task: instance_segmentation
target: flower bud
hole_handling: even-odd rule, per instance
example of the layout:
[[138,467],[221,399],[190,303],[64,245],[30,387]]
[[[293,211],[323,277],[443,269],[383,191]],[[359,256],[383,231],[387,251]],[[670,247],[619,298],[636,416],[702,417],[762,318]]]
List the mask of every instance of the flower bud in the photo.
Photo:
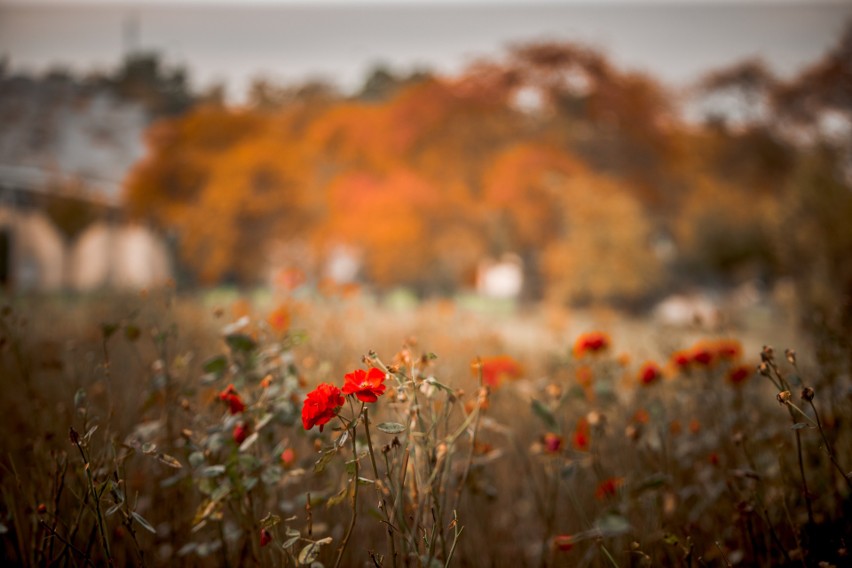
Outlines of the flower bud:
[[809,387],[803,387],[801,394],[801,398],[809,403],[813,400],[815,393],[813,388]]

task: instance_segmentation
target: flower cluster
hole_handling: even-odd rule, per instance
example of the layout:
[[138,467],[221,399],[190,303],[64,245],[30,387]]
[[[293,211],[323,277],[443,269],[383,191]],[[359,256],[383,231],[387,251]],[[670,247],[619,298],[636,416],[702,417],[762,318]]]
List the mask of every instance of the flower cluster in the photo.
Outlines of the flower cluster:
[[304,429],[309,430],[315,426],[319,426],[321,432],[325,424],[337,415],[340,407],[344,404],[344,396],[354,395],[358,400],[367,403],[376,402],[386,389],[386,374],[378,368],[372,368],[367,371],[359,369],[345,375],[343,389],[328,383],[322,383],[314,390],[307,394],[302,410],[302,420]]

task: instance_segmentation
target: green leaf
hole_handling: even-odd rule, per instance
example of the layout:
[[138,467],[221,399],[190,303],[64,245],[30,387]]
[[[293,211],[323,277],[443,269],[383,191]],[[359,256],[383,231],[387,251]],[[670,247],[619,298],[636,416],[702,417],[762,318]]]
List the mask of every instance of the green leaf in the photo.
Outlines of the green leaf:
[[626,533],[630,531],[631,527],[628,521],[622,516],[615,514],[607,514],[600,518],[597,524],[597,528],[602,536],[618,536]]
[[328,464],[333,458],[336,453],[336,450],[326,450],[323,454],[316,462],[314,468],[314,473],[319,473],[323,471]]
[[236,333],[225,336],[225,340],[227,344],[232,351],[239,352],[248,353],[256,349],[257,344],[249,335]]
[[107,340],[118,330],[119,326],[114,323],[102,323],[101,328],[104,341]]
[[127,324],[124,328],[124,334],[125,338],[129,341],[134,342],[140,337],[141,331],[139,327],[133,324]]
[[239,452],[243,452],[250,448],[258,439],[258,432],[254,432],[248,436],[242,443],[239,448]]
[[312,542],[302,548],[298,555],[298,562],[303,565],[309,565],[318,557],[321,545],[315,542]]
[[220,375],[222,373],[227,369],[227,359],[224,355],[220,355],[207,360],[204,364],[202,368],[205,373]]
[[673,534],[669,533],[666,533],[663,538],[663,541],[667,544],[671,545],[675,545],[675,546],[679,544],[679,540],[678,537]]
[[384,422],[377,425],[378,430],[388,434],[398,434],[406,430],[405,426],[401,424],[393,422]]
[[657,473],[646,478],[640,482],[632,492],[633,495],[637,495],[645,491],[657,489],[666,485],[671,481],[668,475],[661,473]]
[[181,463],[174,457],[170,455],[161,453],[157,455],[158,461],[172,468],[179,469],[183,467]]
[[134,510],[131,514],[134,519],[144,528],[153,534],[156,534],[156,530],[146,519],[136,512]]
[[198,473],[202,477],[215,477],[225,473],[226,469],[224,465],[212,465],[204,468]]
[[84,407],[86,403],[87,397],[86,392],[82,387],[76,391],[74,398],[74,404],[76,409],[80,409]]
[[534,398],[532,401],[532,411],[544,422],[546,426],[552,430],[557,430],[558,428],[557,422],[551,411],[542,403]]
[[260,521],[261,528],[265,529],[269,529],[275,526],[281,522],[281,517],[270,512]]
[[282,548],[286,549],[289,548],[295,544],[299,541],[301,537],[300,535],[296,535],[287,539],[282,545]]
[[190,453],[189,458],[188,457],[191,467],[196,468],[200,466],[200,465],[204,463],[204,456],[202,452],[198,451]]

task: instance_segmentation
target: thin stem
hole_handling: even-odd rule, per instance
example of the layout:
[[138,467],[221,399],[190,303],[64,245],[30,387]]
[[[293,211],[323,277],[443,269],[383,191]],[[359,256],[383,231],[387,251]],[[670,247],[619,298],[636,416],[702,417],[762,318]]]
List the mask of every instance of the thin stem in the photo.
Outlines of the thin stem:
[[337,557],[334,567],[337,568],[341,565],[342,558],[349,541],[357,520],[357,504],[358,488],[359,466],[356,443],[356,426],[353,424],[351,437],[353,452],[354,468],[354,472],[352,480],[354,484],[352,500],[352,517]]
[[113,561],[110,550],[109,541],[106,534],[105,525],[100,505],[100,497],[95,490],[93,478],[91,471],[91,465],[79,440],[79,435],[72,429],[72,441],[78,449],[84,463],[84,468],[88,483],[88,487],[92,497],[97,518],[98,529],[105,555],[109,565],[113,565]]
[[370,434],[368,409],[366,405],[362,404],[363,419],[367,442],[370,459],[374,474],[376,491],[379,497],[382,511],[388,524],[387,529],[387,536],[389,551],[393,562],[393,566],[397,567],[397,554],[395,544],[394,529],[383,492],[381,488],[378,470],[374,454],[374,450]]
[[812,400],[808,400],[809,403],[814,413],[816,423],[820,433],[828,455],[832,463],[846,481],[850,488],[852,488],[852,480],[849,476],[843,469],[837,461],[830,443],[823,429],[818,412]]

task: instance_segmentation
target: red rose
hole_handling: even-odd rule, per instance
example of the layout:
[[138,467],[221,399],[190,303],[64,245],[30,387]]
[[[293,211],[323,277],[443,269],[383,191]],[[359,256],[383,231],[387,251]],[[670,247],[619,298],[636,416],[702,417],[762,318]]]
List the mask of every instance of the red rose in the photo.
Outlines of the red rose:
[[570,551],[574,546],[573,539],[571,535],[559,535],[554,537],[553,542],[555,547],[559,550],[565,552]]
[[562,449],[564,441],[562,436],[560,436],[554,433],[549,432],[544,435],[543,440],[543,445],[545,452],[553,454],[558,453]]
[[313,426],[319,425],[321,433],[324,425],[337,415],[338,408],[344,404],[344,399],[341,395],[341,391],[336,386],[326,383],[321,383],[315,390],[308,393],[306,397],[302,411],[302,420],[305,430],[310,430]]
[[233,384],[229,384],[227,388],[218,395],[220,399],[228,404],[229,411],[232,415],[240,413],[245,410],[245,405],[241,398],[234,388]]
[[618,489],[623,483],[623,478],[610,478],[601,482],[597,487],[595,493],[596,498],[600,500],[604,499],[607,497],[615,495]]
[[642,385],[648,386],[656,382],[662,378],[662,371],[656,363],[650,361],[645,363],[644,363],[639,372],[639,380]]
[[249,425],[241,422],[234,427],[233,434],[233,438],[237,444],[242,444],[248,436],[250,429]]
[[579,358],[588,353],[597,353],[607,350],[610,346],[611,341],[607,334],[600,332],[592,332],[581,335],[576,341],[574,347],[574,355]]
[[384,383],[386,376],[384,372],[376,368],[371,368],[369,371],[357,370],[345,375],[345,382],[342,391],[343,394],[348,395],[353,394],[360,400],[364,402],[375,402],[385,391],[386,387]]

